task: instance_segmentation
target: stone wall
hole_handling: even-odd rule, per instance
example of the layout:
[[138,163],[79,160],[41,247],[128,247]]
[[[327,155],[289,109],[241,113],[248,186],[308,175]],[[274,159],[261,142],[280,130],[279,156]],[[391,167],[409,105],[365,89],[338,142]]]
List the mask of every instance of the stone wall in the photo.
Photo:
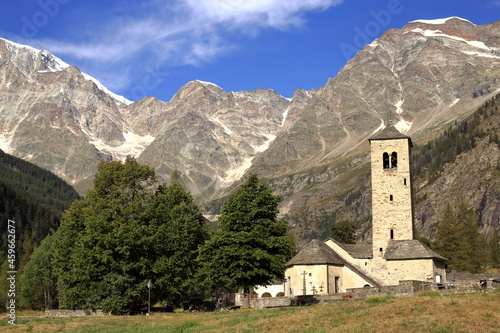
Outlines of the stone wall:
[[292,304],[292,298],[290,297],[265,297],[267,298],[263,298],[251,299],[250,304],[251,307],[255,309],[269,308],[274,307],[284,307],[291,306]]
[[347,290],[348,293],[351,293],[354,299],[362,299],[370,297],[384,296],[397,297],[405,297],[414,295],[417,292],[425,290],[432,290],[437,289],[437,285],[433,283],[411,280],[405,281],[400,281],[398,285],[378,287],[364,288],[352,288]]
[[67,310],[61,309],[59,310],[46,310],[45,313],[47,317],[60,317],[64,318],[75,317],[98,316],[102,316],[106,315],[101,311],[103,310],[90,311],[92,312],[81,310]]
[[250,300],[250,306],[255,309],[269,308],[274,307],[296,306],[311,305],[320,305],[331,304],[331,303],[344,300],[346,294],[336,294],[334,295],[310,295],[290,297],[280,297],[276,298],[274,297],[254,299]]

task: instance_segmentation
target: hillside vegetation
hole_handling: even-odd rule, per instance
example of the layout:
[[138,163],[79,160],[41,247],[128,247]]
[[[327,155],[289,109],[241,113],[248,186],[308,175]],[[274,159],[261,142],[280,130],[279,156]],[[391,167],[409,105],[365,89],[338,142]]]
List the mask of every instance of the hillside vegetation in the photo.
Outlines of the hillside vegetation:
[[0,150],[0,251],[2,255],[0,261],[2,269],[0,273],[0,301],[4,301],[7,288],[3,288],[5,284],[4,277],[6,273],[7,246],[7,225],[9,219],[15,221],[16,239],[16,259],[15,266],[18,271],[22,270],[32,252],[46,236],[58,228],[62,214],[79,195],[70,185],[50,172],[23,160],[7,154]]

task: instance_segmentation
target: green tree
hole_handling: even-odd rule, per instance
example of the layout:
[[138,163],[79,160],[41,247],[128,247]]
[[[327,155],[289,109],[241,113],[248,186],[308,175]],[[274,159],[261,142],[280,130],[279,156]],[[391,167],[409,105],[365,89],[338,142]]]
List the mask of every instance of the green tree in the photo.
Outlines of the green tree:
[[153,187],[155,178],[154,170],[147,166],[138,164],[135,159],[128,157],[124,163],[119,162],[101,163],[94,181],[94,188],[88,192],[85,199],[74,202],[69,211],[63,218],[54,243],[54,266],[58,276],[58,287],[60,306],[66,308],[100,309],[115,314],[121,314],[140,309],[147,303],[148,295],[147,283],[151,279],[155,287],[151,292],[152,302],[163,300],[176,300],[186,292],[186,286],[180,283],[176,290],[172,284],[179,282],[179,276],[182,281],[189,281],[195,269],[193,265],[198,246],[205,238],[206,233],[203,219],[191,196],[177,184],[168,187],[161,185],[155,193]]
[[54,237],[49,235],[42,242],[39,247],[35,249],[29,261],[26,265],[22,274],[19,279],[19,285],[20,303],[22,307],[37,310],[51,309],[57,307],[57,278],[52,266],[52,247]]
[[488,244],[490,251],[491,257],[490,262],[492,267],[496,268],[500,268],[500,231],[496,230],[489,241]]
[[485,237],[478,230],[477,222],[478,218],[474,210],[468,208],[462,200],[457,206],[455,211],[448,203],[442,217],[437,226],[437,231],[434,243],[434,249],[440,254],[448,259],[448,270],[466,271],[474,273],[480,272],[487,263],[487,249]]
[[288,225],[285,220],[277,220],[279,197],[272,194],[270,188],[260,183],[257,175],[251,175],[223,204],[219,221],[220,229],[214,232],[213,237],[201,248],[199,260],[203,265],[203,274],[207,282],[212,286],[225,286],[231,288],[243,288],[247,296],[251,287],[258,285],[267,285],[274,280],[280,280],[284,278],[285,265],[293,250],[290,238],[287,234]]
[[[191,195],[177,182],[169,186],[161,185],[156,192],[148,210],[148,233],[149,237],[142,240],[145,246],[155,243],[156,247],[150,247],[147,255],[157,260],[152,261],[152,271],[150,276],[155,282],[155,292],[160,299],[170,303],[179,304],[190,296],[192,290],[197,284],[194,278],[198,269],[196,260],[199,246],[207,240],[209,235],[206,221]],[[158,256],[159,251],[162,255]]]
[[345,220],[340,222],[333,224],[331,228],[331,237],[336,240],[343,243],[350,244],[355,244],[356,239],[355,234],[357,229],[355,225],[348,221]]

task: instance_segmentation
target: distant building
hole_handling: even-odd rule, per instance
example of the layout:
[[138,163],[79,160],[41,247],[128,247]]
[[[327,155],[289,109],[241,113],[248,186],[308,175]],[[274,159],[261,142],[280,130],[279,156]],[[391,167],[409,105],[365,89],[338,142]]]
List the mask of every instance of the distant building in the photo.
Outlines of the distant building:
[[372,199],[372,244],[344,244],[331,239],[324,241],[313,240],[293,258],[287,264],[285,288],[285,296],[343,293],[347,288],[374,287],[396,285],[403,280],[414,280],[438,283],[442,283],[446,281],[445,259],[418,241],[414,239],[414,216],[410,159],[412,143],[410,138],[402,134],[392,125],[370,137],[371,155]]

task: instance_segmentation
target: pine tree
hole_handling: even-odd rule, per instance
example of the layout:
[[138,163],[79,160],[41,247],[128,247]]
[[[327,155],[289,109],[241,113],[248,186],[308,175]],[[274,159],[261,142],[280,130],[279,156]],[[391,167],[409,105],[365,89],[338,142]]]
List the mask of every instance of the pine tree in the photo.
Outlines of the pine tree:
[[490,262],[492,267],[496,268],[500,268],[500,231],[496,230],[491,238],[488,243],[488,245],[490,252],[491,257]]
[[448,259],[448,270],[466,271],[474,273],[482,271],[488,260],[487,255],[486,241],[483,235],[479,233],[477,224],[478,218],[476,213],[471,209],[467,208],[465,203],[461,201],[455,210],[448,204],[437,226],[437,231],[434,243],[434,249],[440,254]]

